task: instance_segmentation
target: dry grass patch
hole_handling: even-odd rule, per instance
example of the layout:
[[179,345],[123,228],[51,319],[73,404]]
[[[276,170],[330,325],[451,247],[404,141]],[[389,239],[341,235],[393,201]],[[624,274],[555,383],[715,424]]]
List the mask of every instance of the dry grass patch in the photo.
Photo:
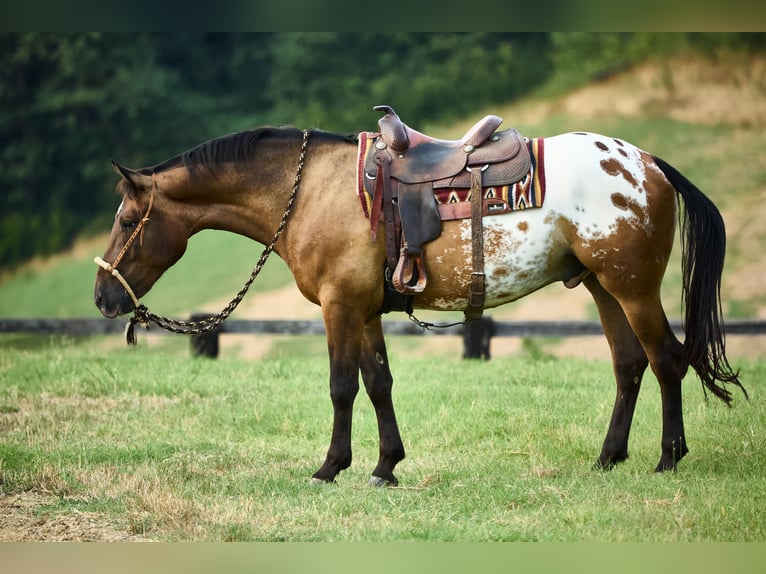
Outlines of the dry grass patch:
[[34,491],[24,493],[0,496],[0,542],[52,541],[97,541],[104,542],[127,541],[147,541],[148,539],[133,532],[121,529],[108,517],[102,513],[72,509],[65,512],[53,510],[62,500],[57,496]]

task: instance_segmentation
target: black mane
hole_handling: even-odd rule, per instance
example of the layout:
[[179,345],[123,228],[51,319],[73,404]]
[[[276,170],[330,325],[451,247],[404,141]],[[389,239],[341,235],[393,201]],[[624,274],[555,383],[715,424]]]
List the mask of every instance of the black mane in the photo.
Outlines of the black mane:
[[[142,170],[148,174],[182,166],[186,167],[193,176],[201,169],[213,170],[227,163],[234,162],[246,162],[252,159],[258,144],[262,139],[281,140],[300,140],[302,133],[299,129],[292,127],[262,127],[214,138],[163,162],[153,167]],[[339,135],[312,129],[311,134],[312,142],[318,138],[325,141],[343,141],[356,144],[358,140],[356,134],[348,135]]]

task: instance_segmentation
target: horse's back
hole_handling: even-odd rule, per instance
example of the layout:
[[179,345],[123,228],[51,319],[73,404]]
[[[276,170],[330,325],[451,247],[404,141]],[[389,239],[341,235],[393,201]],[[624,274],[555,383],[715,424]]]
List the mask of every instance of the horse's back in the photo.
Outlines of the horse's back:
[[[625,212],[644,209],[647,205],[649,192],[654,192],[657,176],[665,180],[649,153],[621,139],[588,132],[573,132],[545,139],[545,176],[553,209],[573,222],[588,220],[597,225],[608,222],[612,228],[615,221],[631,216]],[[625,202],[634,206],[626,211]],[[596,228],[592,230],[594,234],[600,233]],[[600,234],[609,231],[601,229]]]

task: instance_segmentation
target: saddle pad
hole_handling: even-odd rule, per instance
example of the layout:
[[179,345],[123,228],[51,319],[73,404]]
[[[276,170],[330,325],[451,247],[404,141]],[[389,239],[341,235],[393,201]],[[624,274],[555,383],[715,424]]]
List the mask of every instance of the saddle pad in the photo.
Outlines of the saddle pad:
[[[542,206],[545,196],[544,143],[544,138],[525,138],[531,161],[530,171],[518,182],[509,185],[484,188],[484,215],[495,215]],[[471,217],[470,189],[461,189],[439,188],[434,192],[434,198],[442,220],[466,219]],[[365,190],[364,178],[368,177],[365,173],[364,167],[367,154],[374,148],[373,143],[380,134],[373,132],[360,132],[359,137],[357,167],[357,191],[364,216],[369,219],[373,197]]]

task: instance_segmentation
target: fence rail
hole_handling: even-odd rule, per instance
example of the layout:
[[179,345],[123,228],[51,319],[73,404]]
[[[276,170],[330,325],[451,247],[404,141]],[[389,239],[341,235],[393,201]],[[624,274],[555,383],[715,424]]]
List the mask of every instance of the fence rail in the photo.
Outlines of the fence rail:
[[[87,336],[123,334],[125,321],[100,318],[0,318],[0,333],[21,333],[47,335]],[[599,335],[603,333],[600,322],[588,320],[572,321],[502,321],[489,319],[493,336],[536,337],[562,337]],[[230,319],[221,326],[218,333],[297,335],[325,335],[324,323],[320,320],[274,320]],[[465,328],[461,325],[444,328],[434,328],[425,330],[412,321],[392,320],[383,320],[384,333],[396,335],[437,336],[441,335],[462,336]],[[727,335],[766,335],[766,320],[727,320],[725,327]],[[681,320],[674,320],[669,322],[675,331],[682,332]],[[157,328],[151,330],[152,334],[165,333]]]
[[[464,358],[489,358],[490,338],[497,336],[524,337],[566,337],[602,335],[603,331],[600,322],[584,320],[578,321],[496,321],[487,316],[466,325],[454,325],[449,327],[425,329],[412,321],[384,320],[383,327],[384,333],[391,335],[424,336],[463,336]],[[190,338],[192,354],[213,357],[219,356],[219,334],[316,335],[325,335],[324,323],[319,320],[270,320],[232,319],[224,323],[216,332]],[[119,334],[124,332],[125,322],[99,318],[77,318],[67,319],[27,318],[19,319],[0,319],[0,333],[20,333],[44,335],[79,336],[93,336]],[[756,320],[732,320],[725,323],[726,335],[766,335],[766,321]],[[670,321],[672,328],[678,333],[682,332],[681,320]],[[166,333],[160,329],[154,329],[151,333]]]

